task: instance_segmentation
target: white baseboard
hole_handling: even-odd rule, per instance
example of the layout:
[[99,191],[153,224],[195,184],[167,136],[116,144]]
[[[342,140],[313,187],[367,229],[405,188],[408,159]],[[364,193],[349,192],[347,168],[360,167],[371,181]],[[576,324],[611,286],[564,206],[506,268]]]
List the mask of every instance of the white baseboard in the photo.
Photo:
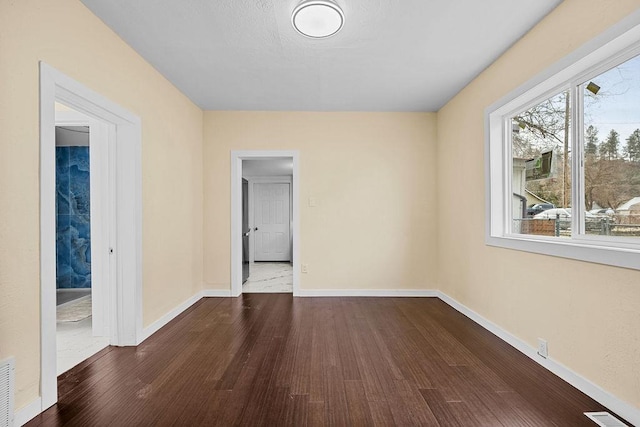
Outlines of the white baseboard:
[[153,323],[147,327],[143,329],[141,338],[136,345],[140,344],[180,314],[202,298],[205,297],[231,297],[231,290],[206,289],[197,293],[193,296],[182,303]]
[[26,406],[15,412],[14,417],[14,425],[17,427],[22,426],[37,416],[42,412],[42,401],[40,397],[38,397]]
[[439,293],[437,290],[433,290],[393,289],[375,289],[371,290],[359,289],[335,289],[307,290],[301,289],[293,295],[299,297],[438,297]]
[[206,289],[202,291],[202,297],[231,297],[231,290],[229,289]]
[[558,362],[550,358],[544,358],[538,355],[537,349],[488,320],[469,308],[442,292],[438,291],[438,297],[454,309],[463,314],[516,349],[582,392],[633,424],[640,426],[640,409],[620,399]]
[[190,298],[183,302],[147,327],[143,329],[141,338],[136,345],[140,344],[168,323],[203,297],[203,291],[200,291]]

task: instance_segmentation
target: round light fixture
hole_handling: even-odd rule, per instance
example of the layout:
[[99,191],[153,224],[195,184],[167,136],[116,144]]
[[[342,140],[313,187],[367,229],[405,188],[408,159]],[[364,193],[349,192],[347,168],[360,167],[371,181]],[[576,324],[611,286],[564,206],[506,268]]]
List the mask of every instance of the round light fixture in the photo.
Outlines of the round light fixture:
[[325,0],[307,0],[298,5],[293,11],[292,16],[292,23],[294,28],[302,35],[312,38],[325,38],[336,34],[342,27],[344,23],[344,14],[340,7],[331,1]]

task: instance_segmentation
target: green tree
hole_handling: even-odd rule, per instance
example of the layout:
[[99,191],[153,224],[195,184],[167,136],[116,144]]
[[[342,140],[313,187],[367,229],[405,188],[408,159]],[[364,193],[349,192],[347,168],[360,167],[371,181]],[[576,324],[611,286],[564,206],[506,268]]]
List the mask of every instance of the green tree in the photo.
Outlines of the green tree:
[[599,149],[601,158],[609,160],[613,160],[618,158],[618,150],[620,143],[619,133],[613,129],[612,129],[607,137],[607,139],[601,143]]
[[636,129],[626,140],[626,145],[623,150],[624,157],[630,161],[635,162],[640,161],[640,129]]
[[589,125],[585,132],[585,155],[593,157],[597,156],[598,148],[598,130],[594,125]]

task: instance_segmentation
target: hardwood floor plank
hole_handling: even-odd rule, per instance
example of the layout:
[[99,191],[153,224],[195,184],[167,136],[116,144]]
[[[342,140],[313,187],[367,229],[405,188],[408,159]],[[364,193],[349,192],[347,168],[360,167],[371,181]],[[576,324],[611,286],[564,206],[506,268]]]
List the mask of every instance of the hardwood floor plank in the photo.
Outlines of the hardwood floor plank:
[[334,308],[334,325],[340,363],[342,370],[342,375],[345,380],[360,380],[361,378],[354,347],[350,336],[352,332],[350,323],[347,320],[347,312],[349,308],[342,299],[333,299],[332,303]]
[[327,425],[325,418],[325,407],[324,402],[315,401],[308,403],[308,419],[307,423],[308,427],[323,426]]
[[378,401],[369,401],[368,403],[370,411],[373,421],[373,425],[378,426],[391,426],[395,425],[394,418],[389,406],[388,402],[384,400]]
[[324,389],[326,393],[325,408],[325,419],[328,425],[343,426],[348,425],[349,413],[347,400],[344,381],[341,368],[337,366],[327,366],[324,371],[325,384]]
[[367,401],[362,381],[358,380],[344,380],[345,394],[347,401],[349,417],[349,425],[359,426],[372,425],[374,424],[373,418]]
[[232,334],[235,336],[237,331],[238,340],[234,341],[229,351],[233,356],[220,379],[218,386],[220,390],[232,390],[255,347],[258,345],[261,332],[265,326],[269,311],[268,307],[256,304],[252,305],[254,299],[248,297],[242,308],[248,311],[252,310],[251,314],[242,315],[239,321],[234,323]]
[[517,393],[513,392],[498,392],[498,403],[503,410],[503,417],[509,425],[528,427],[549,427],[557,425]]
[[31,426],[197,426],[252,426],[395,425],[454,426],[593,426],[582,412],[606,409],[439,300],[428,298],[294,298],[285,294],[250,294],[235,298],[203,298],[136,348],[107,348],[59,377],[60,401],[26,425]]
[[310,395],[310,384],[312,356],[313,352],[309,350],[312,346],[313,340],[313,336],[311,332],[313,327],[313,316],[307,300],[301,303],[307,310],[301,321],[301,330],[296,343],[296,357],[294,361],[293,371],[291,375],[291,393],[295,395]]
[[389,400],[390,407],[394,418],[398,425],[438,426],[440,425],[430,408],[424,399],[420,394],[419,390],[408,381],[402,380],[395,381],[395,389]]
[[462,402],[447,402],[440,392],[435,389],[421,389],[420,391],[423,397],[434,414],[439,424],[444,427],[467,427],[476,421],[472,419],[466,420],[461,420],[459,415],[460,411],[456,404]]
[[375,301],[375,298],[369,299],[362,299],[358,298],[358,304],[353,307],[354,313],[352,320],[354,327],[354,332],[352,336],[354,344],[365,391],[368,400],[377,401],[386,401],[388,397],[394,390],[394,381],[399,378],[402,378],[400,370],[394,365],[387,365],[385,357],[381,352],[379,345],[380,341],[375,339],[376,332],[374,323],[367,318],[373,315],[366,311],[368,303]]
[[276,374],[277,386],[291,388],[294,381],[294,374],[296,366],[296,361],[300,358],[304,357],[304,351],[300,351],[299,341],[303,332],[308,325],[302,323],[305,316],[299,306],[292,304],[290,312],[290,324],[287,335],[283,335],[284,343],[278,364],[278,370]]
[[482,405],[488,409],[493,413],[499,416],[505,426],[549,426],[554,425],[549,421],[545,419],[544,414],[539,412],[536,408],[529,404],[516,393],[512,391],[496,391],[493,393],[482,392],[482,390],[493,389],[492,382],[486,380],[486,376],[485,372],[480,371],[473,367],[456,367],[456,370],[459,374],[460,381],[468,387],[473,386],[479,389],[478,396],[482,401]]
[[410,301],[402,301],[400,306],[405,314],[413,323],[416,328],[424,337],[447,364],[454,366],[459,365],[466,365],[473,364],[474,360],[474,356],[466,347],[462,346],[454,334],[452,334],[446,329],[441,327],[434,318],[431,310],[425,310],[415,309],[421,305],[415,298]]
[[305,426],[309,423],[307,418],[309,411],[308,404],[309,406],[309,399],[308,395],[296,395],[290,394],[286,404],[286,408],[284,418],[279,420],[275,425],[281,424],[283,425],[296,427],[299,426]]

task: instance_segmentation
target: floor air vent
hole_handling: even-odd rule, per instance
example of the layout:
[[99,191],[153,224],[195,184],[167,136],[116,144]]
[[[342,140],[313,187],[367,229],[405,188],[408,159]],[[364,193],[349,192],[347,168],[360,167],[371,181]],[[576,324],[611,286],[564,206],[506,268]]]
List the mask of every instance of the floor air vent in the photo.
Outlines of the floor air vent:
[[13,419],[14,415],[13,411],[14,403],[14,391],[15,363],[14,358],[11,358],[0,361],[0,427],[8,427],[13,426]]
[[585,412],[584,414],[598,425],[604,427],[629,427],[623,423],[608,412]]

